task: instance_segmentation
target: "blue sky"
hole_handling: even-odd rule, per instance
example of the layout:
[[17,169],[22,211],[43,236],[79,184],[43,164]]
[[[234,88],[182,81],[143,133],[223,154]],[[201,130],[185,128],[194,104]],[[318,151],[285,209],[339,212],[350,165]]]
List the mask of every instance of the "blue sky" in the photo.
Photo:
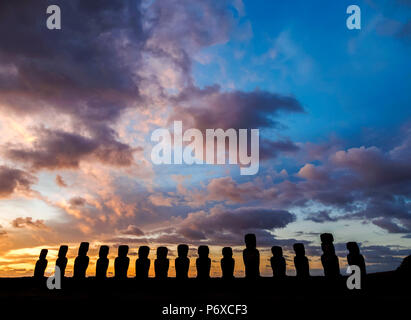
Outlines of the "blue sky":
[[[244,38],[230,40],[226,43],[214,46],[204,50],[212,56],[213,63],[204,65],[197,63],[194,68],[195,79],[200,86],[211,84],[217,82],[226,88],[234,87],[245,90],[251,90],[258,88],[297,96],[309,115],[297,115],[288,120],[289,128],[283,133],[299,141],[319,141],[328,135],[335,134],[353,144],[360,142],[372,143],[365,133],[369,129],[396,132],[410,114],[408,93],[411,89],[409,57],[410,53],[409,39],[401,39],[395,36],[396,29],[391,20],[403,22],[410,16],[410,6],[402,6],[392,7],[392,1],[381,2],[375,5],[370,5],[370,1],[357,1],[362,11],[362,30],[348,30],[345,23],[347,17],[346,8],[352,2],[346,1],[244,1],[245,14],[241,19],[240,29],[244,29]],[[384,28],[389,30],[384,33]]]

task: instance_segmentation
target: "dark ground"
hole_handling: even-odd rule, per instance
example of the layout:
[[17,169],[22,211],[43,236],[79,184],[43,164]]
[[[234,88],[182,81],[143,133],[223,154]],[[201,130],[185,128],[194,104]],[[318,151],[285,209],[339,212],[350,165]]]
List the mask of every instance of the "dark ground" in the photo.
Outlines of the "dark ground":
[[[32,278],[0,278],[0,305],[2,309],[10,309],[19,314],[25,313],[34,314],[38,312],[45,317],[48,311],[67,316],[71,314],[83,317],[89,315],[109,317],[114,312],[118,316],[125,315],[140,319],[190,319],[190,316],[162,315],[163,309],[171,304],[178,307],[196,306],[198,310],[192,319],[271,319],[277,316],[296,318],[315,316],[319,318],[334,318],[338,316],[345,316],[357,319],[361,317],[372,317],[377,310],[379,316],[385,315],[392,319],[398,311],[399,315],[408,309],[408,312],[400,316],[409,320],[411,302],[410,283],[409,279],[400,278],[393,272],[369,274],[361,290],[347,290],[345,276],[337,281],[329,282],[323,277],[312,277],[304,282],[291,276],[283,280],[276,280],[272,278],[263,278],[253,281],[241,278],[232,280],[212,279],[205,281],[194,279],[179,281],[173,278],[162,280],[149,279],[145,281],[138,281],[133,279],[121,280],[108,279],[104,281],[98,281],[92,278],[83,280],[63,279],[61,290],[49,290],[46,286],[46,280],[36,280]],[[222,314],[221,305],[232,305],[247,305],[247,314],[241,315],[245,307],[239,307],[237,314],[231,315]],[[207,305],[217,305],[214,310],[220,314],[207,313]],[[234,306],[230,310],[235,312]]]

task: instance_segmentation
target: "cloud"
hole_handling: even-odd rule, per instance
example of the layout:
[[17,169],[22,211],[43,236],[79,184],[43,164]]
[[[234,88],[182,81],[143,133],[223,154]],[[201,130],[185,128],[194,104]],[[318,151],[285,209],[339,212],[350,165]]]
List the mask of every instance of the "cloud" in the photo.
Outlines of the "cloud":
[[15,219],[11,222],[11,223],[14,228],[22,228],[41,229],[50,229],[45,225],[43,220],[33,220],[32,217],[19,217]]
[[129,235],[140,236],[144,235],[144,233],[141,229],[134,225],[129,225],[126,229],[120,230],[120,233],[125,235]]
[[[330,155],[327,153],[320,163],[315,164],[305,164],[296,175],[304,180],[296,182],[284,182],[277,187],[284,195],[284,185],[293,186],[294,194],[285,195],[289,205],[297,203],[308,205],[313,202],[328,206],[329,210],[337,210],[339,214],[333,215],[332,219],[363,219],[367,220],[391,233],[411,233],[411,207],[409,201],[411,190],[411,165],[409,161],[409,152],[407,148],[411,134],[407,130],[404,139],[398,145],[385,152],[376,147],[362,147],[336,151]],[[321,212],[308,218],[322,223],[330,217]]]
[[6,236],[7,234],[7,233],[0,224],[0,237]]
[[230,203],[245,203],[251,201],[258,200],[267,201],[274,197],[278,191],[275,187],[268,186],[258,179],[248,182],[238,183],[230,177],[222,177],[218,178],[212,179],[207,186],[207,190],[206,201],[226,201]]
[[[181,182],[178,183],[176,197],[181,197],[180,204],[186,205],[192,207],[199,207],[211,202],[225,202],[229,204],[243,204],[252,201],[259,200],[266,201],[275,197],[278,192],[277,188],[272,186],[268,186],[258,178],[248,182],[239,183],[231,177],[218,177],[210,180],[208,184],[205,186],[205,190],[192,188],[185,188]],[[280,176],[284,176],[283,172]]]
[[407,228],[400,226],[388,218],[379,218],[372,221],[373,223],[381,228],[386,230],[390,233],[405,233],[409,232]]
[[207,186],[207,193],[206,200],[211,201],[228,201],[234,203],[243,203],[250,199],[249,197],[255,196],[262,191],[256,184],[250,183],[239,184],[230,177],[223,177],[217,178],[211,180]]
[[154,194],[149,196],[149,200],[156,206],[160,206],[171,207],[173,206],[173,199],[169,197],[162,196],[161,194]]
[[300,113],[305,112],[300,104],[294,97],[284,96],[266,91],[260,90],[255,90],[250,92],[236,91],[223,92],[218,85],[214,85],[201,89],[194,87],[188,87],[171,100],[175,105],[173,113],[169,120],[182,120],[184,125],[202,130],[210,128],[220,128],[225,129],[232,128],[236,129],[243,128],[264,128],[277,127],[280,125],[277,118],[280,113]]
[[55,130],[41,129],[43,130],[37,130],[39,139],[35,141],[33,147],[29,148],[10,147],[4,152],[4,156],[10,160],[28,163],[33,170],[50,169],[78,168],[82,160],[96,161],[115,166],[130,166],[133,161],[133,149],[127,145],[105,136],[104,139],[86,137],[78,134]]
[[[84,194],[72,197],[67,200],[65,200],[50,203],[57,208],[64,214],[67,222],[63,224],[56,222],[52,229],[60,228],[64,234],[68,230],[63,230],[68,223],[79,232],[92,238],[97,239],[106,238],[110,234],[113,238],[116,234],[131,235],[134,231],[135,235],[140,233],[138,229],[142,230],[148,226],[152,228],[153,224],[160,224],[169,220],[172,215],[176,215],[180,212],[179,207],[175,208],[165,207],[157,207],[153,205],[149,198],[150,194],[142,189],[131,188],[134,179],[130,179],[124,183],[128,188],[121,188],[117,186],[112,182],[102,188],[97,187],[94,192],[89,191]],[[131,226],[139,226],[135,228]]]
[[198,245],[203,244],[220,246],[225,245],[235,246],[243,244],[245,233],[256,233],[259,246],[271,246],[275,244],[291,247],[297,240],[293,239],[276,239],[272,230],[283,228],[296,220],[294,214],[284,210],[278,210],[256,207],[246,207],[234,209],[225,208],[222,206],[216,206],[207,211],[203,210],[192,212],[184,217],[173,217],[162,227],[153,229],[142,234],[138,234],[138,238],[132,240],[132,242],[167,244],[171,244],[188,243],[192,245]]
[[[98,161],[115,166],[129,166],[132,160],[130,147],[120,140],[114,129],[116,122],[130,110],[161,108],[166,102],[168,89],[187,85],[192,82],[191,73],[192,56],[202,48],[227,40],[230,28],[235,22],[231,1],[170,1],[166,4],[156,0],[148,5],[138,1],[115,0],[92,3],[76,0],[68,2],[59,0],[52,3],[60,6],[64,19],[62,29],[57,32],[49,31],[45,28],[45,12],[50,1],[40,0],[35,2],[29,1],[2,3],[0,7],[2,21],[14,30],[12,36],[4,30],[0,31],[0,97],[2,101],[0,112],[25,117],[39,117],[44,125],[48,118],[52,129],[36,129],[36,143],[30,148],[17,148],[6,145],[6,153],[9,158],[31,164],[34,169],[77,168],[79,162],[91,156]],[[11,16],[16,12],[25,17],[24,23],[20,23]]]
[[349,170],[357,175],[362,184],[366,184],[372,186],[381,186],[393,183],[399,183],[411,180],[411,166],[407,159],[395,159],[388,154],[384,154],[381,150],[375,147],[361,147],[359,148],[351,148],[346,151],[338,151],[332,156],[331,160],[336,167]]
[[[165,4],[155,1],[150,4],[117,0],[89,4],[76,0],[68,2],[56,0],[65,17],[62,29],[57,32],[50,32],[45,29],[44,22],[39,16],[43,16],[49,1],[41,0],[34,3],[30,1],[1,4],[2,19],[14,32],[13,36],[4,31],[0,31],[0,39],[3,45],[0,49],[0,83],[1,113],[32,120],[29,127],[21,128],[30,133],[30,144],[8,143],[2,146],[2,154],[8,159],[28,165],[32,170],[53,170],[65,168],[76,169],[84,161],[95,161],[115,167],[127,167],[132,165],[135,148],[123,141],[115,127],[138,109],[146,115],[171,105],[175,114],[184,109],[192,114],[194,125],[198,127],[244,127],[253,126],[269,127],[279,125],[275,119],[280,112],[304,112],[301,106],[295,98],[259,90],[251,92],[235,91],[223,93],[217,85],[202,89],[194,86],[191,69],[194,57],[202,48],[227,41],[231,32],[239,22],[235,12],[243,10],[237,1],[169,1]],[[25,24],[17,23],[11,17],[13,12],[18,12],[25,17]],[[278,150],[290,151],[293,145],[276,145]],[[225,117],[221,106],[230,111]]]
[[67,185],[62,176],[60,175],[56,175],[55,181],[58,186],[63,187],[67,187]]
[[[115,119],[130,99],[138,98],[138,90],[132,76],[132,71],[123,63],[125,54],[132,52],[138,53],[137,47],[144,41],[141,23],[138,1],[133,11],[127,2],[118,0],[101,2],[97,4],[86,4],[82,1],[57,1],[53,3],[60,6],[65,18],[62,29],[57,32],[50,32],[45,29],[44,20],[38,17],[45,17],[45,12],[49,1],[42,0],[35,3],[28,1],[22,1],[18,3],[2,3],[1,8],[3,21],[14,30],[13,36],[2,31],[0,35],[3,45],[0,51],[2,63],[13,66],[16,76],[11,78],[7,87],[3,87],[1,91],[5,106],[14,107],[13,112],[41,111],[46,105],[50,109],[56,109],[60,112],[71,115],[80,120],[87,120],[94,125]],[[11,16],[11,12],[20,12],[25,18],[25,24],[18,23]],[[134,39],[134,43],[123,43],[127,38]],[[69,42],[68,39],[77,39]],[[120,49],[124,50],[120,55]]]
[[279,154],[291,155],[299,151],[300,147],[289,139],[273,141],[272,140],[265,139],[261,141],[260,150],[260,159],[263,160],[275,158],[279,156]]
[[[349,220],[360,220],[371,223],[391,233],[411,233],[411,207],[410,203],[411,185],[411,165],[409,161],[409,150],[411,131],[406,129],[403,141],[399,141],[397,145],[386,151],[373,146],[343,149],[333,147],[329,145],[325,148],[319,148],[313,144],[303,146],[298,152],[306,152],[310,156],[301,158],[311,158],[314,153],[315,159],[314,163],[305,163],[299,166],[297,158],[297,173],[283,176],[278,182],[272,179],[256,178],[247,182],[240,183],[229,177],[214,178],[202,189],[179,188],[179,193],[184,199],[183,203],[193,207],[200,206],[210,202],[224,202],[228,204],[245,205],[255,202],[265,206],[269,206],[286,210],[302,210],[305,219],[318,223],[333,222],[344,219]],[[312,213],[312,206],[319,207],[318,211]],[[315,152],[310,154],[310,148],[314,148]]]
[[[0,111],[22,117],[39,117],[42,121],[34,131],[36,142],[30,147],[18,147],[8,144],[4,153],[10,159],[30,164],[34,170],[64,168],[76,168],[81,160],[91,156],[98,161],[108,164],[129,166],[132,159],[132,150],[128,145],[118,141],[117,136],[111,127],[126,110],[142,100],[139,91],[139,84],[135,72],[145,38],[141,24],[139,1],[133,3],[119,0],[105,1],[93,4],[87,4],[83,1],[57,1],[52,4],[60,5],[64,18],[62,29],[57,32],[48,31],[45,27],[45,12],[49,2],[45,0],[34,2],[28,1],[1,3],[2,21],[15,31],[12,36],[4,30],[0,31],[0,39],[3,45],[0,49],[0,68],[7,71],[0,74],[0,97],[2,101]],[[14,12],[19,12],[26,22],[20,23],[12,17]],[[53,127],[62,124],[60,128],[42,128],[49,121]],[[133,66],[128,59],[133,56]]]
[[401,263],[404,257],[410,254],[410,250],[402,247],[396,246],[390,246],[372,245],[368,246],[362,245],[360,248],[365,260],[367,268],[367,272],[379,272],[384,271],[395,270]]
[[324,170],[313,165],[308,163],[309,164],[306,164],[301,168],[297,174],[297,176],[305,179],[310,180],[324,181],[328,179],[327,172]]
[[[404,43],[408,43],[411,39],[411,19],[409,19],[410,11],[411,8],[409,0],[397,0],[395,4],[398,10],[392,10],[392,5],[386,6],[380,3],[375,3],[373,4],[381,13],[375,17],[372,26],[374,26],[377,34],[383,36],[391,36],[399,39],[404,41]],[[404,14],[402,19],[397,14],[392,14],[395,12],[401,12]]]
[[80,207],[85,205],[86,204],[86,200],[84,198],[80,197],[73,197],[75,198],[71,198],[69,201],[70,206],[75,207]]
[[298,40],[294,38],[292,33],[290,30],[286,30],[279,33],[275,40],[270,40],[274,43],[267,51],[258,57],[253,58],[254,65],[267,67],[268,66],[281,74],[282,78],[290,78],[292,82],[301,85],[305,84],[312,79],[312,77],[316,70],[314,59],[308,55],[300,45]]
[[312,213],[308,215],[305,219],[306,220],[308,220],[319,223],[332,222],[339,220],[330,216],[329,212],[325,211],[317,211],[319,212]]
[[[227,41],[231,30],[238,22],[235,11],[242,10],[237,1],[169,1],[165,4],[158,1],[150,2],[113,0],[90,4],[77,0],[69,2],[58,0],[53,3],[60,6],[65,18],[62,29],[57,32],[48,31],[45,27],[45,11],[50,2],[45,0],[33,1],[1,3],[2,21],[15,31],[12,36],[4,30],[0,31],[0,83],[1,113],[25,119],[32,119],[30,126],[22,129],[29,131],[32,144],[5,144],[2,153],[9,159],[30,165],[33,170],[69,168],[78,168],[82,161],[97,161],[107,165],[128,167],[133,163],[133,147],[121,140],[116,128],[120,121],[125,121],[135,113],[153,114],[170,104],[170,89],[179,90],[193,86],[191,67],[195,54],[205,47]],[[21,23],[12,18],[14,11],[25,17],[25,23]],[[134,123],[130,123],[133,128],[139,127]]]
[[295,216],[287,211],[253,207],[245,207],[231,210],[219,207],[213,207],[209,213],[202,211],[191,213],[178,225],[178,232],[188,238],[198,239],[218,237],[229,234],[232,236],[242,235],[253,230],[272,230],[284,227],[295,220]]
[[0,198],[5,198],[11,196],[15,192],[19,191],[26,192],[30,191],[31,185],[37,182],[37,178],[31,174],[27,172],[17,169],[10,168],[6,166],[0,166]]

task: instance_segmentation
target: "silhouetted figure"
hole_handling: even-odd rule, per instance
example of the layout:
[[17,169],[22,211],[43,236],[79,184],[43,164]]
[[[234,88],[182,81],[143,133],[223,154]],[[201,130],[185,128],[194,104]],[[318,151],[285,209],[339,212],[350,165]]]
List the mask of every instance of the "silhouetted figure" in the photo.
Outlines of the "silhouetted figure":
[[304,279],[302,278],[307,278],[310,276],[309,271],[309,263],[308,259],[305,255],[305,251],[304,244],[302,243],[296,243],[292,246],[295,252],[294,263],[296,271],[296,276],[299,278]]
[[135,265],[136,279],[147,279],[148,277],[150,265],[150,261],[148,257],[150,250],[151,249],[147,246],[140,246],[139,249],[138,254],[139,258],[136,261]]
[[324,253],[321,257],[321,261],[323,266],[324,271],[324,275],[328,278],[335,278],[340,276],[340,271],[338,258],[335,253],[335,249],[333,244],[327,243],[323,243],[322,242],[321,247]]
[[336,278],[340,276],[340,271],[338,258],[335,253],[335,250],[333,242],[334,240],[333,235],[329,233],[324,233],[320,235],[321,242],[321,247],[323,251],[323,255],[321,256],[321,260],[323,267],[324,271],[324,275],[328,278]]
[[330,233],[323,233],[320,235],[320,239],[322,243],[333,243],[334,241],[333,235]]
[[127,277],[127,273],[130,259],[127,256],[129,249],[128,245],[120,245],[118,249],[118,257],[115,258],[114,268],[115,270],[115,278],[118,279],[126,279]]
[[284,257],[283,256],[283,252],[281,247],[279,246],[274,246],[270,249],[273,255],[270,260],[273,273],[273,276],[277,278],[284,278],[286,275],[286,262]]
[[256,247],[256,238],[255,234],[246,234],[245,239],[246,249],[243,250],[243,259],[245,267],[245,277],[249,279],[254,279],[260,277],[259,265],[260,267],[260,256],[259,251]]
[[209,257],[209,247],[204,245],[202,245],[198,247],[198,253],[199,257],[196,260],[197,278],[200,279],[209,279],[210,277],[211,260]]
[[76,279],[84,279],[86,275],[86,271],[88,267],[89,262],[89,258],[87,254],[89,247],[89,243],[87,242],[81,242],[78,252],[78,255],[75,260],[74,265],[74,272],[73,277]]
[[45,271],[47,267],[48,262],[46,258],[48,251],[48,249],[42,249],[40,253],[39,258],[35,264],[34,275],[35,278],[43,278],[44,276]]
[[60,271],[60,274],[62,278],[65,276],[65,271],[67,264],[68,260],[66,256],[66,255],[68,251],[68,246],[66,245],[61,245],[59,249],[57,261],[56,259],[56,266],[59,267]]
[[397,273],[398,274],[405,279],[411,279],[411,255],[410,255],[406,257],[405,257],[402,262],[400,266],[398,267],[396,271]]
[[234,277],[234,272],[235,260],[231,257],[233,256],[233,252],[231,247],[224,247],[222,250],[223,259],[222,257],[221,262],[222,278],[225,279],[233,279]]
[[154,265],[155,269],[155,277],[158,279],[165,279],[168,277],[169,263],[169,259],[167,259],[168,249],[165,247],[158,247],[157,250],[157,258]]
[[346,244],[347,250],[348,248],[349,253],[347,256],[347,261],[349,265],[355,265],[359,267],[361,272],[361,274],[362,280],[366,275],[366,268],[365,261],[363,255],[360,254],[360,250],[358,244],[355,242],[349,242]]
[[178,256],[175,260],[176,279],[186,279],[188,278],[188,274],[190,262],[189,258],[188,257],[187,258],[189,249],[188,245],[182,244],[181,244],[177,246]]
[[106,245],[101,245],[99,251],[99,259],[97,260],[96,269],[96,278],[99,279],[105,279],[107,274],[107,270],[109,265],[108,253],[109,255],[109,247]]

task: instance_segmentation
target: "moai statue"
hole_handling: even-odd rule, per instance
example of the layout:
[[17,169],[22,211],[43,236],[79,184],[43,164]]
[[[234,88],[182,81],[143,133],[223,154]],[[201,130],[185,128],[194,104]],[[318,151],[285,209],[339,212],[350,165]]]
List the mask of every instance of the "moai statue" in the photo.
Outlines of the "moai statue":
[[396,274],[402,282],[403,281],[410,281],[411,279],[411,255],[405,257],[400,265],[396,270]]
[[148,277],[150,265],[150,261],[148,257],[150,250],[151,249],[147,246],[141,246],[139,247],[138,256],[139,257],[136,261],[135,265],[136,279],[147,279]]
[[222,257],[221,262],[222,278],[225,279],[233,279],[234,277],[234,271],[235,261],[232,256],[233,256],[233,252],[231,247],[224,247],[222,250],[223,259]]
[[340,276],[340,271],[338,258],[335,253],[335,249],[333,243],[334,239],[331,233],[323,233],[320,237],[322,242],[321,247],[323,251],[323,255],[321,256],[321,260],[323,267],[325,276],[328,278],[336,278]]
[[361,278],[364,279],[366,275],[366,268],[365,261],[363,255],[360,254],[360,250],[358,244],[355,242],[349,242],[346,244],[347,250],[348,248],[349,253],[347,256],[347,261],[349,265],[355,265],[359,267],[361,272]]
[[302,279],[307,278],[310,276],[309,271],[309,263],[308,259],[305,255],[305,251],[304,244],[302,243],[296,243],[292,246],[295,252],[294,263],[296,271],[296,275],[297,277]]
[[74,272],[73,277],[76,279],[84,279],[86,276],[86,271],[88,267],[89,262],[89,258],[87,255],[87,253],[89,249],[89,243],[87,242],[81,242],[78,252],[78,255],[75,260],[74,265]]
[[106,279],[107,271],[109,264],[108,253],[109,255],[109,247],[106,245],[101,245],[99,251],[99,259],[97,260],[96,269],[96,278],[99,279]]
[[48,249],[42,249],[40,253],[39,258],[35,264],[34,275],[35,278],[43,278],[44,276],[45,271],[47,267],[48,262],[46,258],[48,251]]
[[273,255],[270,260],[273,273],[273,276],[277,278],[284,278],[286,275],[286,262],[284,257],[283,256],[283,252],[281,247],[279,246],[274,246],[270,249]]
[[260,274],[259,268],[260,264],[260,256],[259,251],[256,247],[256,238],[255,234],[245,234],[245,241],[246,247],[243,251],[243,259],[245,267],[245,277],[249,279],[254,279],[259,278]]
[[190,262],[190,260],[188,257],[187,258],[189,249],[188,245],[183,244],[179,244],[177,248],[178,256],[175,260],[175,264],[176,276],[177,279],[186,279],[188,278],[188,274]]
[[120,245],[118,248],[118,257],[115,258],[114,268],[115,270],[115,278],[118,279],[126,279],[127,277],[127,273],[130,259],[127,256],[129,249],[128,245]]
[[323,233],[320,235],[320,239],[322,243],[333,243],[334,241],[333,235],[330,233]]
[[209,247],[204,245],[202,245],[198,247],[198,256],[199,256],[196,260],[197,278],[200,279],[209,279],[210,277],[211,260],[209,257]]
[[64,278],[65,274],[65,270],[67,265],[68,260],[66,256],[66,255],[68,251],[68,246],[66,245],[61,245],[59,249],[57,261],[56,259],[56,267],[59,267],[60,271],[61,278]]
[[168,277],[169,263],[169,259],[167,258],[168,250],[166,247],[158,247],[157,250],[157,259],[156,259],[154,264],[155,270],[155,277],[158,279],[165,279]]

